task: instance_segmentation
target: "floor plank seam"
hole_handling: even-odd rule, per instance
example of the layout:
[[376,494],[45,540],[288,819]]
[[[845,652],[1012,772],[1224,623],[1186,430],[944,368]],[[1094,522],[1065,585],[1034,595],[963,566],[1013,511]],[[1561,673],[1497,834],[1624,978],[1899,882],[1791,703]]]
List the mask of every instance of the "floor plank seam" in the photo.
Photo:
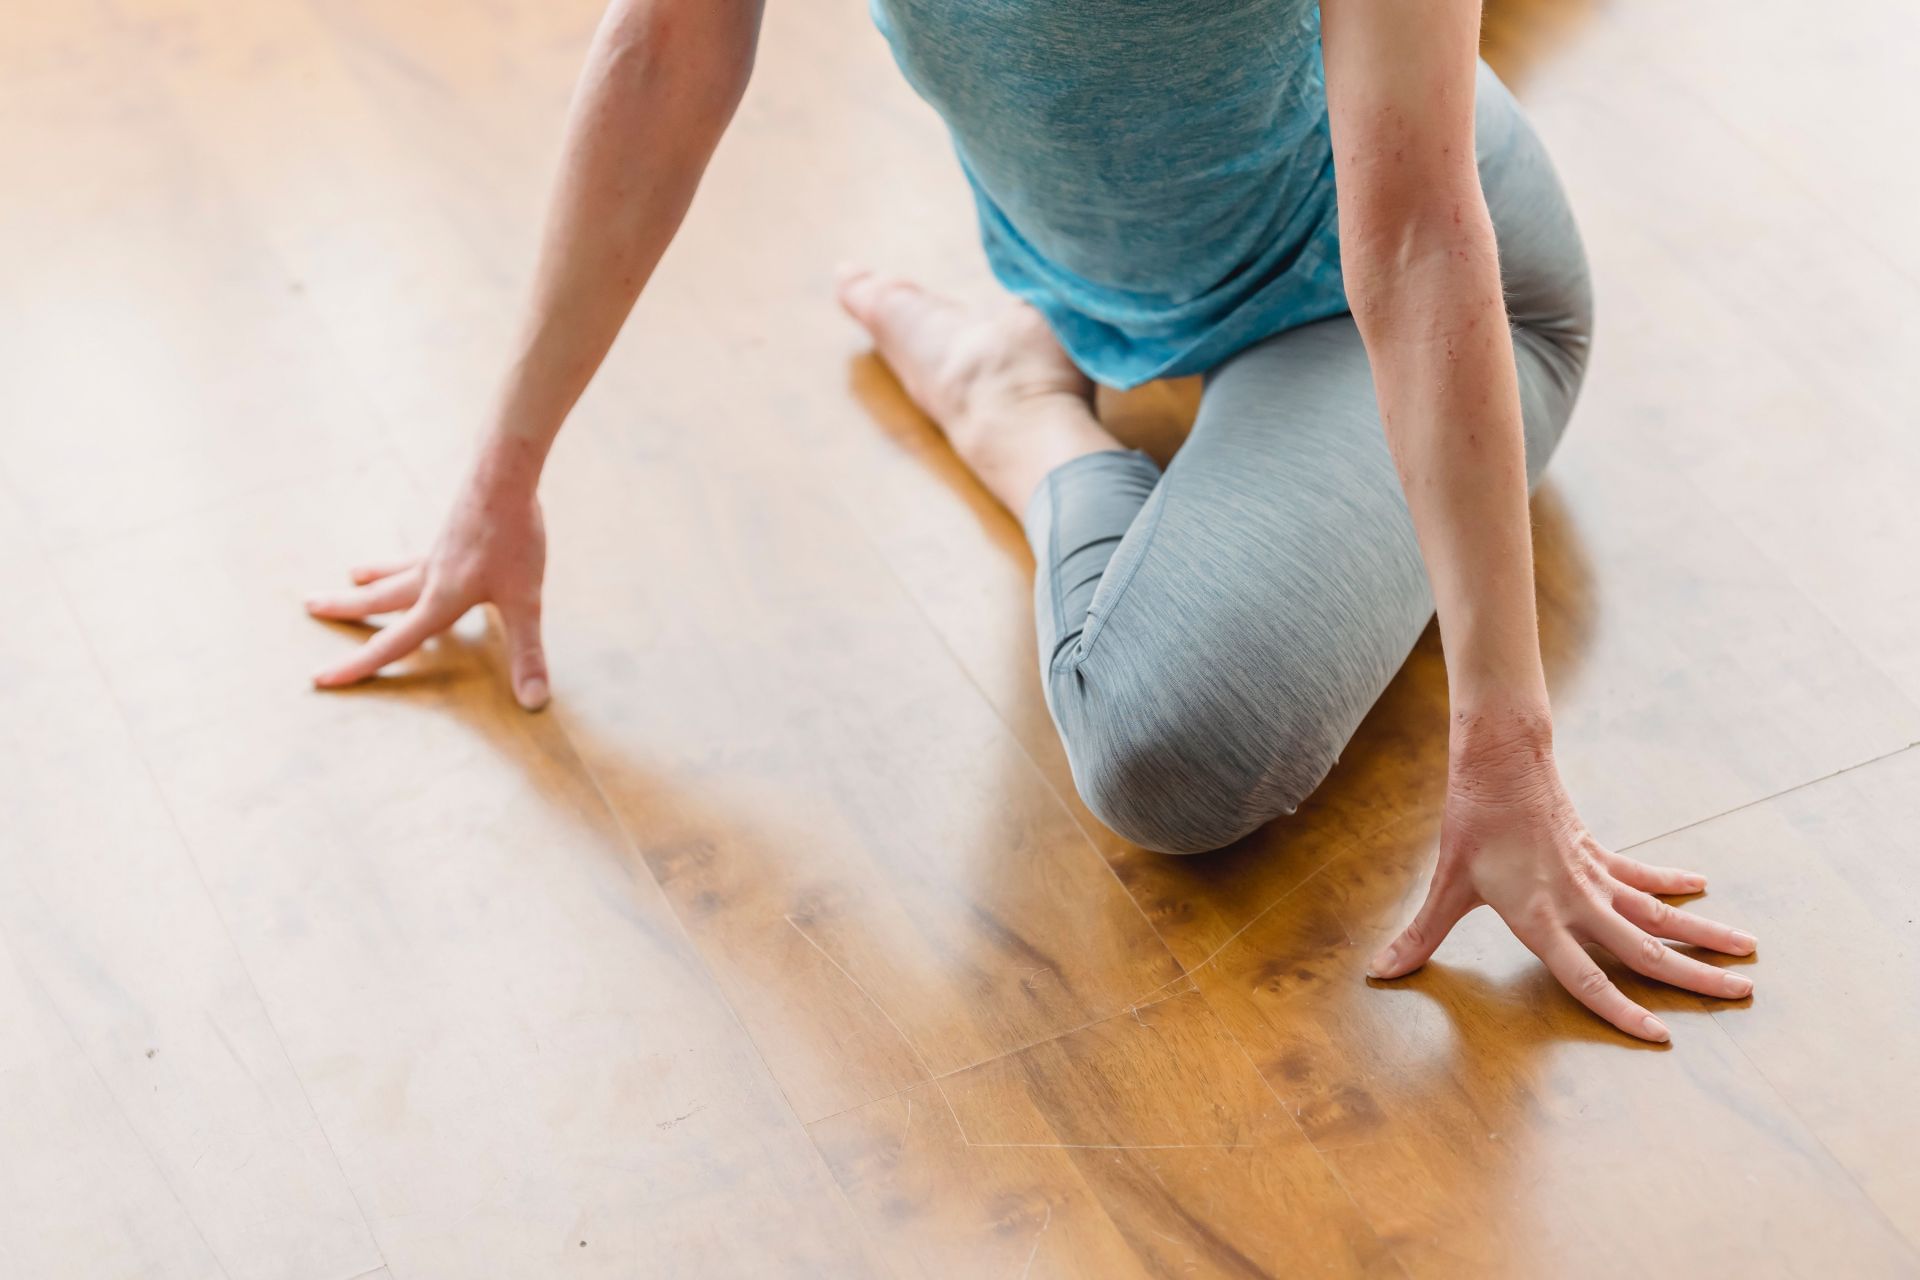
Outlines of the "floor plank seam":
[[[972,1149],[1074,1149],[1124,1151],[1145,1150],[1242,1150],[1253,1144],[1094,1144],[1055,1142],[978,1142],[969,1137],[944,1087],[944,1081],[972,1067],[935,1075],[917,1046],[878,999],[789,914],[783,917],[796,932],[859,992],[890,1026],[926,1075],[923,1084],[910,1087],[915,1089],[928,1085],[933,1087],[951,1118],[963,1146]],[[1021,1050],[1012,1050],[1009,1054],[985,1060],[992,1063]],[[898,1097],[911,1090],[898,1090],[888,1098]],[[1124,1009],[1108,1017],[1119,1017],[1128,1010]],[[1035,1043],[1050,1043],[1059,1036]],[[874,1099],[857,1106],[869,1105]]]
[[[44,980],[32,962],[6,939],[5,925],[0,925],[0,945],[4,945],[17,956],[26,973],[30,974],[39,995],[50,1010],[70,1041],[76,1055],[113,1108],[122,1125],[147,1161],[154,1175],[166,1191],[223,1277],[232,1280],[232,1273],[207,1236],[197,1217],[181,1197],[179,1190],[146,1137],[132,1119],[121,1099],[104,1077],[58,1002],[47,993]],[[45,914],[48,909],[29,879],[26,887]]]
[[943,629],[936,623],[919,598],[846,499],[839,484],[834,482],[828,489],[842,515],[879,564],[965,683],[972,689],[1047,794],[1066,815],[1080,835],[1082,843],[1107,870],[1128,901],[1132,903],[1152,936],[1159,942],[1167,956],[1178,966],[1179,960],[1149,914],[1098,845],[1098,840],[1086,827],[1075,807],[1067,801],[1007,718],[997,700],[990,695],[952,645]]
[[[767,1060],[763,1049],[744,1023],[733,1000],[722,989],[708,959],[688,929],[680,912],[645,858],[638,841],[611,800],[603,783],[563,724],[556,729],[609,819],[626,853],[658,891],[691,958],[705,975],[720,1005],[751,1050],[763,1074],[812,1151],[825,1185],[838,1199],[870,1248],[874,1243],[870,1230],[846,1199],[845,1190],[824,1163],[824,1156],[806,1129],[806,1123]],[[403,452],[396,447],[396,426],[358,363],[349,356],[325,315],[313,311],[314,303],[304,298],[300,305],[307,309],[316,335],[351,380],[370,419],[375,422],[386,454],[405,484],[418,497],[429,495],[429,487]],[[282,249],[264,239],[261,250],[291,276],[297,274]],[[207,157],[225,187],[231,188],[224,159],[216,155]],[[462,234],[461,244],[471,258],[478,252],[468,237]],[[165,97],[171,101],[173,91],[161,85]],[[474,258],[485,271],[484,253]],[[331,1139],[321,1127],[331,1152]],[[246,208],[236,193],[235,202]]]
[[892,1029],[919,1066],[928,1083],[932,1084],[954,1123],[956,1131],[965,1145],[974,1145],[967,1140],[965,1129],[941,1083],[941,1078],[935,1076],[921,1051],[888,1011],[837,959],[817,942],[789,913],[783,916],[786,922],[848,982],[876,1010]]
[[771,1085],[808,1147],[825,1186],[839,1202],[858,1231],[869,1259],[878,1255],[878,1244],[867,1221],[855,1210],[838,1177],[833,1172],[808,1125],[769,1062],[760,1043],[745,1023],[733,999],[727,994],[674,901],[656,875],[620,811],[614,805],[600,779],[561,722],[556,722],[555,730],[588,783],[638,875],[645,876],[659,895],[692,960],[706,976],[710,989],[758,1063],[764,1079]]
[[1750,1067],[1772,1095],[1847,1181],[1853,1186],[1868,1209],[1885,1225],[1895,1238],[1905,1242],[1916,1261],[1920,1264],[1920,1241],[1894,1222],[1874,1196],[1813,1126],[1805,1118],[1794,1104],[1721,1021],[1724,1011],[1708,1010],[1709,1020]]
[[351,1179],[347,1175],[331,1136],[314,1106],[307,1084],[289,1053],[267,1002],[220,906],[170,800],[155,773],[145,745],[133,731],[121,696],[108,678],[90,636],[81,625],[56,571],[55,585],[70,616],[74,618],[90,659],[112,702],[169,825],[228,946],[293,1081],[316,1131],[320,1134],[335,1169],[376,1254],[385,1255]]
[[[812,1153],[824,1184],[844,1208],[871,1254],[878,1246],[867,1223],[848,1201],[844,1187],[825,1162],[825,1156],[808,1130],[808,1124],[767,1059],[764,1049],[745,1023],[733,999],[725,992],[708,958],[688,928],[681,911],[647,861],[642,846],[609,795],[599,775],[586,758],[563,722],[555,721],[555,729],[610,822],[627,857],[658,892],[692,962],[696,964],[752,1055]],[[394,421],[365,382],[359,366],[347,356],[324,317],[314,317],[323,339],[353,380],[401,477],[417,497],[428,490],[415,468],[395,446]],[[287,269],[291,267],[279,250],[269,245],[266,250]]]
[[[1248,1045],[1221,1016],[1204,989],[1197,989],[1204,1007],[1230,1043],[1240,1050],[1250,1069],[1299,1135],[1303,1143],[1348,1201],[1362,1225],[1368,1230],[1402,1275],[1407,1274],[1405,1265],[1380,1232],[1328,1155],[1306,1130],[1297,1112],[1279,1092],[1257,1061]],[[1274,904],[1310,882],[1342,855],[1336,855]],[[1341,922],[1342,933],[1346,933],[1345,924]]]
[[[118,689],[113,685],[90,634],[72,601],[56,561],[49,552],[37,527],[29,525],[30,533],[58,602],[78,633],[89,664],[114,709],[117,721],[181,852],[239,970],[304,1104],[310,1121],[327,1147],[328,1155],[377,1257],[385,1258],[379,1240],[313,1103],[305,1082],[289,1054],[270,1009],[220,907],[153,766],[146,747],[135,732]],[[179,1191],[160,1165],[159,1160],[77,1038],[64,1013],[55,1002],[53,1012],[76,1044],[82,1057],[164,1182],[224,1276],[230,1274],[193,1214],[179,1198]],[[16,497],[9,476],[0,471],[0,483],[7,483],[10,499]]]
[[868,1099],[805,1123],[816,1124],[878,1101],[893,1099],[929,1083],[944,1081],[986,1065],[1047,1045],[1121,1016],[1132,1014],[1137,1020],[1139,1012],[1189,993],[1205,995],[1196,982],[1185,991],[1176,991],[1160,997],[1159,993],[1182,982],[1190,982],[1265,916],[1318,877],[1320,873],[1354,849],[1347,843],[1294,886],[1282,893],[1199,962],[1181,974],[1112,1011],[1089,1020],[937,1074],[932,1072],[919,1051],[882,1006],[789,916],[783,917],[852,984],[886,1020],[927,1073],[921,1082]]
[[1740,804],[1720,812],[1689,822],[1656,835],[1650,836],[1619,847],[1615,852],[1626,853],[1752,808],[1795,793],[1844,775],[1897,757],[1920,746],[1920,739],[1904,745]]
[[1849,208],[1830,205],[1824,190],[1795,172],[1723,110],[1716,101],[1697,92],[1692,82],[1663,59],[1657,49],[1652,60],[1671,89],[1718,122],[1724,134],[1740,144],[1778,177],[1795,188],[1801,196],[1836,224],[1843,226],[1854,243],[1872,254],[1883,268],[1906,281],[1909,286],[1920,290],[1920,277],[1915,277],[1904,263],[1887,254],[1878,241],[1860,232],[1853,224]]
[[[922,1081],[888,1093],[877,1095],[806,1122],[809,1126],[850,1113],[875,1102],[892,1100],[928,1084],[945,1081],[964,1073],[1055,1042],[1121,1016],[1132,1014],[1137,1020],[1140,1011],[1190,993],[1205,996],[1194,977],[1210,965],[1257,922],[1313,881],[1332,865],[1354,851],[1359,841],[1348,841],[1290,889],[1282,893],[1199,962],[1172,979],[1108,1013],[940,1073],[932,1073],[916,1046],[870,994],[788,916],[784,918],[855,986],[887,1021],[927,1074]],[[1189,988],[1160,997],[1159,993],[1182,982],[1193,983]],[[1390,821],[1379,829],[1385,830],[1396,824]]]

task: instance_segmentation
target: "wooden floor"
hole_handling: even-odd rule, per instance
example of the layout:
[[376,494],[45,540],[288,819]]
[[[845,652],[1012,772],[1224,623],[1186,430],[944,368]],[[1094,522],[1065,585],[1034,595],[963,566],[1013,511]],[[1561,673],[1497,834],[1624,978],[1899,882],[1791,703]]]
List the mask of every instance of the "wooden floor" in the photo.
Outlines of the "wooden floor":
[[[1169,861],[1114,839],[1078,805],[1038,693],[1024,546],[825,300],[833,262],[856,256],[976,295],[990,289],[940,125],[901,85],[858,0],[775,0],[755,85],[676,246],[560,447],[546,489],[554,555],[547,613],[558,701],[531,718],[509,704],[484,619],[370,689],[321,697],[305,677],[356,637],[306,620],[297,601],[357,560],[422,546],[475,432],[526,280],[545,174],[596,0],[11,0],[0,20],[0,1068],[0,1273],[8,1277],[1249,1276],[1920,1276],[1920,572],[1920,173],[1910,161],[1920,7],[1868,0],[1834,16],[1790,0],[1500,4],[1488,40],[1556,152],[1596,261],[1601,331],[1587,397],[1537,506],[1544,626],[1569,781],[1603,840],[1711,875],[1706,910],[1760,934],[1756,997],[1731,1007],[1622,978],[1675,1032],[1663,1050],[1627,1042],[1580,1010],[1489,914],[1472,917],[1418,977],[1370,988],[1363,960],[1417,902],[1435,837],[1445,686],[1430,636],[1308,808],[1220,856]],[[1109,405],[1131,436],[1171,448],[1195,390],[1154,387]]]

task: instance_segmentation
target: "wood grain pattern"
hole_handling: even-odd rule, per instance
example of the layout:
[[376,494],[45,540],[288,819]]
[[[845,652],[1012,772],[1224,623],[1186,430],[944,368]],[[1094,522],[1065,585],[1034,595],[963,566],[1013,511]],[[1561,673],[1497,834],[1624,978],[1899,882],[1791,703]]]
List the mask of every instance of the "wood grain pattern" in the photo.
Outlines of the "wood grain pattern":
[[[0,577],[30,628],[0,627],[0,766],[7,819],[0,846],[0,937],[15,969],[6,1026],[15,1057],[5,1093],[21,1107],[7,1144],[6,1176],[31,1180],[42,1162],[53,1182],[7,1195],[1,1228],[19,1275],[61,1274],[65,1259],[87,1256],[67,1234],[84,1235],[85,1164],[109,1195],[157,1193],[164,1216],[151,1224],[139,1200],[125,1205],[127,1229],[165,1229],[191,1241],[190,1253],[177,1259],[130,1244],[123,1258],[110,1231],[95,1256],[106,1274],[172,1274],[176,1262],[193,1274],[273,1277],[349,1274],[378,1262],[372,1236],[266,1009],[122,714],[122,708],[16,503],[0,490]],[[46,1115],[80,1125],[74,1154],[56,1156],[45,1147],[62,1133]]]
[[196,1278],[220,1274],[220,1265],[187,1208],[174,1195],[44,993],[39,990],[9,945],[0,954],[0,1013],[9,1032],[0,1049],[0,1136],[6,1141],[0,1165],[0,1192],[5,1192],[0,1257],[10,1272],[25,1275],[58,1275],[81,1259],[90,1274],[128,1280],[135,1277]]
[[[10,1275],[391,1279],[549,1276],[1916,1275],[1920,1265],[1910,1080],[1920,1067],[1911,832],[1920,816],[1920,596],[1914,582],[1920,186],[1901,164],[1914,11],[1876,0],[1839,21],[1799,6],[1515,0],[1489,6],[1486,46],[1556,153],[1596,263],[1602,327],[1585,403],[1536,508],[1543,632],[1569,780],[1603,837],[1713,877],[1703,908],[1760,933],[1756,997],[1732,1008],[1625,979],[1676,1031],[1668,1050],[1625,1044],[1577,1009],[1489,915],[1473,916],[1421,975],[1369,986],[1360,965],[1420,897],[1444,777],[1445,673],[1431,632],[1301,814],[1206,859],[1151,856],[1102,830],[1075,798],[1035,678],[1026,545],[826,299],[833,262],[860,257],[968,297],[991,298],[966,192],[938,119],[904,87],[859,0],[771,5],[757,77],[677,242],[562,442],[547,483],[555,708],[527,718],[502,693],[497,641],[479,616],[372,687],[323,699],[303,676],[360,634],[302,618],[296,600],[355,561],[421,545],[491,393],[524,283],[558,125],[598,1],[21,0],[0,29],[0,575],[13,606],[0,651],[0,1270]],[[1199,395],[1191,379],[1102,398],[1116,431],[1164,458],[1178,447]]]
[[828,1159],[902,1272],[957,1276],[1013,1273],[1264,1276],[1300,1273],[1389,1274],[1399,1269],[1326,1165],[1314,1158],[1299,1128],[1237,1050],[1206,1001],[1190,991],[1144,1004],[1114,1018],[811,1126]]
[[[525,717],[495,685],[479,637],[454,638],[380,694],[317,699],[288,674],[290,655],[309,663],[342,641],[286,609],[266,628],[252,623],[259,599],[293,599],[297,583],[349,558],[349,545],[406,500],[392,482],[371,472],[227,506],[146,536],[62,557],[63,574],[108,675],[269,1009],[387,1262],[408,1273],[532,1274],[566,1261],[574,1274],[628,1275],[640,1255],[662,1274],[759,1268],[797,1275],[862,1273],[860,1236],[834,1223],[842,1210],[818,1158],[554,719]],[[224,696],[210,697],[173,675],[194,661],[220,669]],[[171,584],[181,574],[208,585],[189,602]]]
[[1715,1017],[1719,1026],[1909,1243],[1920,1247],[1920,1175],[1909,1155],[1920,1136],[1920,1112],[1904,1101],[1920,1045],[1920,867],[1911,855],[1920,815],[1920,752],[1910,750],[1653,842],[1647,855],[1721,871],[1715,900],[1767,938],[1768,989],[1739,1015]]
[[[1325,869],[1240,936],[1196,976],[1201,990],[1413,1275],[1614,1275],[1644,1268],[1717,1273],[1731,1241],[1749,1242],[1779,1274],[1816,1271],[1841,1252],[1853,1274],[1908,1275],[1920,1256],[1861,1195],[1816,1130],[1776,1103],[1771,1076],[1730,1038],[1747,1012],[1642,981],[1612,964],[1617,981],[1674,1027],[1674,1044],[1666,1050],[1626,1049],[1559,988],[1490,912],[1471,915],[1450,938],[1440,958],[1412,978],[1388,986],[1364,981],[1364,961],[1410,913],[1436,836],[1428,823],[1413,821],[1378,835]],[[1713,881],[1768,879],[1775,869],[1749,848],[1741,858],[1696,861]],[[1740,904],[1715,893],[1700,905],[1745,921]]]

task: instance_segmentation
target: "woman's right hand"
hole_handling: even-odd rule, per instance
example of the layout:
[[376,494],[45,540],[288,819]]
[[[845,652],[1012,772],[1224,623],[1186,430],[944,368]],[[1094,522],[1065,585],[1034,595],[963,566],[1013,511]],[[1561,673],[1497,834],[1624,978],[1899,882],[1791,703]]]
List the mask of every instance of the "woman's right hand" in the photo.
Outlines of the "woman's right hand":
[[314,675],[316,688],[338,688],[372,676],[383,667],[415,651],[428,639],[448,629],[473,607],[487,602],[497,606],[504,626],[515,700],[528,710],[540,710],[549,700],[549,677],[541,641],[541,592],[545,553],[544,525],[533,482],[519,477],[495,478],[482,466],[463,488],[427,557],[352,569],[353,589],[317,594],[306,600],[307,611],[316,618],[359,621],[376,614],[405,610],[404,615],[381,629],[350,656]]

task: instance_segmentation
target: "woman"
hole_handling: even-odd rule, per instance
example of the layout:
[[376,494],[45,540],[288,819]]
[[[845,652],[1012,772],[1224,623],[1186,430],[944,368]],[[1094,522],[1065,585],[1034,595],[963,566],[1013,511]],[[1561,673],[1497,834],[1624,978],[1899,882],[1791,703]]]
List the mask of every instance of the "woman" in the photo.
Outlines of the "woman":
[[[1437,609],[1453,714],[1440,862],[1423,908],[1368,969],[1384,980],[1416,970],[1466,911],[1490,904],[1579,1001],[1629,1035],[1665,1042],[1668,1029],[1614,986],[1583,946],[1597,943],[1642,974],[1715,997],[1743,998],[1751,981],[1671,950],[1660,938],[1746,955],[1755,940],[1651,896],[1698,891],[1702,878],[1610,853],[1585,830],[1557,775],[1534,608],[1527,490],[1564,430],[1587,359],[1590,298],[1578,236],[1546,157],[1504,89],[1477,61],[1478,0],[985,0],[876,0],[875,13],[911,83],[945,116],[974,192],[993,270],[1023,303],[983,315],[867,270],[842,270],[839,299],[985,485],[1024,522],[1038,562],[1036,600],[1045,693],[1087,805],[1122,835],[1168,853],[1213,849],[1294,808],[1319,782]],[[315,681],[328,688],[367,678],[486,600],[503,614],[516,697],[531,710],[549,698],[538,620],[544,541],[535,484],[548,449],[672,236],[749,78],[760,0],[615,0],[599,31],[573,107],[525,332],[473,470],[428,558],[354,574],[358,589],[309,602],[317,617],[408,611]],[[1119,385],[1198,371],[1208,376],[1194,431],[1165,475],[1104,430],[1093,410],[1093,379]]]

